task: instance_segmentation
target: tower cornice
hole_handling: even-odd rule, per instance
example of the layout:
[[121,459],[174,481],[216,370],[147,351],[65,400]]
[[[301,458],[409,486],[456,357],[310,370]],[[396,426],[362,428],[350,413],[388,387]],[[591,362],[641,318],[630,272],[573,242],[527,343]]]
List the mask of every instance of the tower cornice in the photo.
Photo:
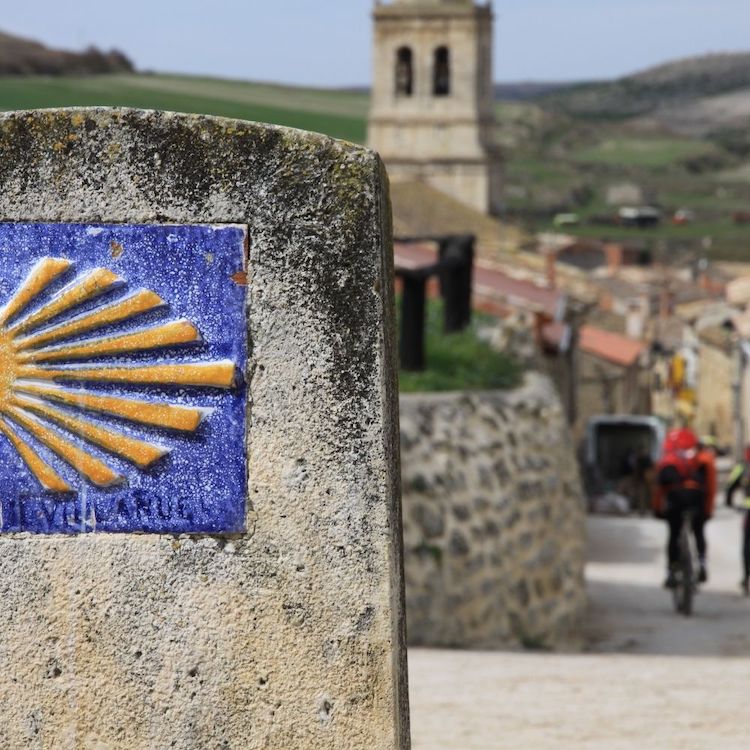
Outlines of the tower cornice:
[[444,5],[426,3],[422,4],[384,4],[376,5],[373,11],[373,17],[377,20],[396,19],[400,20],[409,19],[418,19],[423,20],[427,19],[458,18],[492,18],[493,14],[491,5],[456,4]]

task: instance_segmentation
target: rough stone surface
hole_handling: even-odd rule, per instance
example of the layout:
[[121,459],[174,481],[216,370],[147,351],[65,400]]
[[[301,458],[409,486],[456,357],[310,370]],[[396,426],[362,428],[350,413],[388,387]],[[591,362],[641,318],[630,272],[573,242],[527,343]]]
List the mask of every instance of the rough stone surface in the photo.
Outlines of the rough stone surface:
[[573,448],[554,387],[546,377],[532,373],[521,388],[507,392],[427,394],[404,395],[401,400],[402,468],[407,618],[409,641],[416,645],[488,648],[523,646],[533,648],[576,648],[580,637],[580,622],[585,609],[584,569],[585,553],[584,502]]
[[408,748],[407,697],[402,633],[397,408],[393,376],[389,212],[381,163],[371,152],[316,135],[238,121],[149,112],[93,109],[4,114],[0,119],[0,218],[5,221],[235,223],[249,226],[249,473],[248,533],[231,538],[156,535],[51,537],[0,536],[0,584],[3,633],[0,642],[0,747],[65,749],[292,748]]

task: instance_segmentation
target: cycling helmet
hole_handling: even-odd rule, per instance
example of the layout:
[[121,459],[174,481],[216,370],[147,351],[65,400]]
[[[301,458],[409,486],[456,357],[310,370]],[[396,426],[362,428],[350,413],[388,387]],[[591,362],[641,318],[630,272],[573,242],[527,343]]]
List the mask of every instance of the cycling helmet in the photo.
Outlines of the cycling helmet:
[[668,431],[664,443],[664,454],[670,453],[693,450],[698,447],[698,440],[694,432],[688,428],[679,428]]

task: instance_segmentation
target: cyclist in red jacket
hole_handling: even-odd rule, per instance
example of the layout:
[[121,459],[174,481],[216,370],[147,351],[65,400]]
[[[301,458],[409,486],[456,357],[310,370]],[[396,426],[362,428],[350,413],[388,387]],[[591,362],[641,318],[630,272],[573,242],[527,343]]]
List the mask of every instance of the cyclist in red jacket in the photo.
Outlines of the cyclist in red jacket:
[[734,496],[739,491],[740,499],[738,507],[744,509],[743,534],[742,546],[743,576],[740,584],[745,596],[750,595],[750,446],[746,446],[744,460],[736,465],[731,472],[726,489],[726,506],[735,507]]
[[669,523],[669,533],[667,549],[668,569],[665,587],[676,586],[675,567],[679,560],[679,535],[683,512],[688,509],[693,510],[693,530],[700,563],[699,582],[704,582],[708,579],[707,562],[707,546],[705,536],[705,524],[713,515],[717,481],[714,453],[710,449],[701,447],[695,434],[688,427],[669,431],[665,439],[662,458],[657,468],[657,484],[653,498],[653,508],[656,515]]

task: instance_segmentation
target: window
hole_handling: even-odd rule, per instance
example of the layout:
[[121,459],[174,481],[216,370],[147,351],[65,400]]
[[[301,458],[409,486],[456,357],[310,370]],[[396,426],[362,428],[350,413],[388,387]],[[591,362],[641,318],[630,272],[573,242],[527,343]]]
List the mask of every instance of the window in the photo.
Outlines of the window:
[[436,96],[448,96],[450,93],[450,53],[448,47],[442,46],[435,50],[434,56],[433,77],[433,94]]
[[397,52],[396,69],[395,74],[396,96],[411,96],[413,93],[413,57],[412,50],[408,47],[400,47]]

